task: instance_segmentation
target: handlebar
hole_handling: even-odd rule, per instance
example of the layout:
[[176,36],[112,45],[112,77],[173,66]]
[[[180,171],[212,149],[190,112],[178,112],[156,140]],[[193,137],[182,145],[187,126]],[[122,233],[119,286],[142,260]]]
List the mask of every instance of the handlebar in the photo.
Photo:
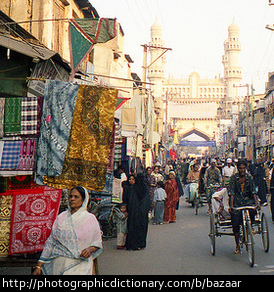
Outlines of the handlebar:
[[212,184],[208,186],[207,187],[207,188],[216,187],[218,187],[218,189],[221,185],[220,184],[216,185],[212,185]]
[[242,207],[234,207],[231,209],[235,210],[239,210],[252,209],[254,210],[258,207],[254,206],[244,206]]

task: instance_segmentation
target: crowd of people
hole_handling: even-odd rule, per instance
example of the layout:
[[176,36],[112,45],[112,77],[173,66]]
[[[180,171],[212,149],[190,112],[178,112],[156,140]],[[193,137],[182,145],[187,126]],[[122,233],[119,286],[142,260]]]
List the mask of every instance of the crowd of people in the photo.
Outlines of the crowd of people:
[[[191,183],[198,182],[198,193],[206,195],[208,206],[207,215],[220,210],[224,217],[229,216],[230,211],[230,202],[229,198],[233,190],[235,182],[235,177],[239,177],[239,171],[237,165],[238,161],[229,158],[224,161],[212,158],[207,160],[187,159],[180,161],[168,161],[163,167],[158,163],[153,167],[148,167],[144,172],[140,172],[137,176],[130,174],[127,179],[123,184],[123,208],[125,208],[120,220],[118,220],[119,230],[121,229],[120,225],[126,224],[127,228],[124,228],[124,234],[118,235],[117,248],[120,249],[139,250],[146,247],[146,238],[148,227],[149,217],[154,225],[160,225],[176,222],[176,211],[179,207],[179,198],[185,194],[185,200],[189,201],[189,196]],[[252,179],[252,195],[256,194],[256,202],[261,206],[267,206],[267,196],[273,192],[272,198],[274,198],[274,185],[273,164],[254,164],[245,162],[245,171],[248,175],[246,178],[247,187],[250,183],[250,179]],[[272,219],[274,224],[273,200],[271,200]],[[242,196],[245,191],[244,188],[239,196]],[[234,180],[230,183],[233,176]],[[123,237],[123,241],[119,240]]]
[[[232,226],[236,244],[235,255],[240,254],[239,237],[239,227],[241,223],[241,215],[233,208],[250,204],[255,205],[257,209],[267,205],[267,194],[272,193],[270,202],[273,224],[274,222],[274,175],[273,170],[274,160],[270,165],[264,164],[250,164],[243,160],[237,161],[237,168],[234,163],[229,157],[223,165],[219,160],[213,159],[206,161],[191,159],[176,163],[170,161],[162,167],[158,162],[153,168],[149,167],[144,171],[126,176],[123,169],[119,167],[119,176],[125,178],[122,184],[123,190],[123,201],[120,205],[120,211],[117,224],[117,249],[140,250],[146,247],[146,242],[149,220],[149,216],[155,226],[176,222],[176,211],[179,207],[179,199],[185,192],[187,201],[189,197],[189,185],[194,182],[198,183],[199,193],[205,193],[208,199],[208,214],[221,211],[225,211],[231,214]],[[95,216],[87,211],[89,195],[84,187],[78,186],[71,190],[68,200],[68,209],[59,214],[52,228],[51,234],[47,241],[33,274],[40,275],[42,271],[46,274],[95,274],[97,256],[102,252],[102,238],[99,224]],[[223,186],[223,188],[213,192],[209,186]],[[256,213],[255,209],[250,215],[252,222]]]

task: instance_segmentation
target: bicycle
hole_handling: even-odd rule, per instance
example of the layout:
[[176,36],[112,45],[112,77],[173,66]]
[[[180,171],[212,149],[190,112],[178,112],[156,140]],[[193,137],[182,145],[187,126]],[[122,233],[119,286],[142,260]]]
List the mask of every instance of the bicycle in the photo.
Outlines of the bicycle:
[[[240,228],[240,234],[239,241],[241,249],[245,245],[247,253],[249,266],[252,267],[254,266],[254,245],[253,234],[261,234],[264,251],[267,252],[269,251],[269,238],[268,225],[264,213],[260,210],[257,211],[254,222],[252,227],[251,222],[249,211],[251,209],[257,209],[253,206],[243,206],[245,207],[232,208],[242,212],[242,216],[243,222]],[[219,213],[215,213],[210,215],[210,231],[209,235],[210,239],[210,246],[212,255],[215,255],[216,247],[216,237],[226,235],[234,236],[234,232],[226,230],[232,229],[232,224],[231,219],[227,220],[221,220],[221,217]]]

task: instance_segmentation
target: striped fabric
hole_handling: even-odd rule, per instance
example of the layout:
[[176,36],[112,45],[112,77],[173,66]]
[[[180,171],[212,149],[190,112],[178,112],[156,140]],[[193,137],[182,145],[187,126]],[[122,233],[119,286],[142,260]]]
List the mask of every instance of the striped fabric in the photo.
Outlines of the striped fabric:
[[15,140],[17,141],[4,141],[3,153],[2,154],[1,166],[0,168],[3,170],[9,170],[16,169],[18,165],[19,161],[19,157],[20,151],[21,141]]
[[30,135],[37,134],[37,97],[23,97],[22,100],[22,104],[21,123],[21,135]]

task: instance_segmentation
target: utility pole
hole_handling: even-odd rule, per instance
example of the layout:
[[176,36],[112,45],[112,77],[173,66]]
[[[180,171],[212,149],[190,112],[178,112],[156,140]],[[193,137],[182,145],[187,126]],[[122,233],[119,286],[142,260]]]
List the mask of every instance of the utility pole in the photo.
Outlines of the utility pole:
[[[140,46],[144,47],[143,48],[143,57],[142,76],[142,98],[146,99],[145,98],[146,92],[146,84],[149,84],[146,82],[147,74],[147,69],[151,66],[158,60],[167,52],[173,50],[170,48],[166,48],[166,47],[150,45],[145,44]],[[147,53],[149,48],[154,49],[160,49],[163,51],[153,60],[151,60],[151,62],[148,66],[147,63]],[[167,102],[168,104],[167,100],[168,98],[166,93],[166,134],[167,132]]]
[[[150,46],[146,44],[144,45],[140,45],[144,48],[143,52],[143,56],[142,77],[143,86],[142,87],[142,95],[145,95],[146,83],[146,79],[147,75],[146,73],[148,68],[164,55],[167,51],[172,50],[171,48],[160,47],[154,46]],[[147,64],[147,50],[148,48],[163,49],[163,52],[154,60],[148,65]]]

